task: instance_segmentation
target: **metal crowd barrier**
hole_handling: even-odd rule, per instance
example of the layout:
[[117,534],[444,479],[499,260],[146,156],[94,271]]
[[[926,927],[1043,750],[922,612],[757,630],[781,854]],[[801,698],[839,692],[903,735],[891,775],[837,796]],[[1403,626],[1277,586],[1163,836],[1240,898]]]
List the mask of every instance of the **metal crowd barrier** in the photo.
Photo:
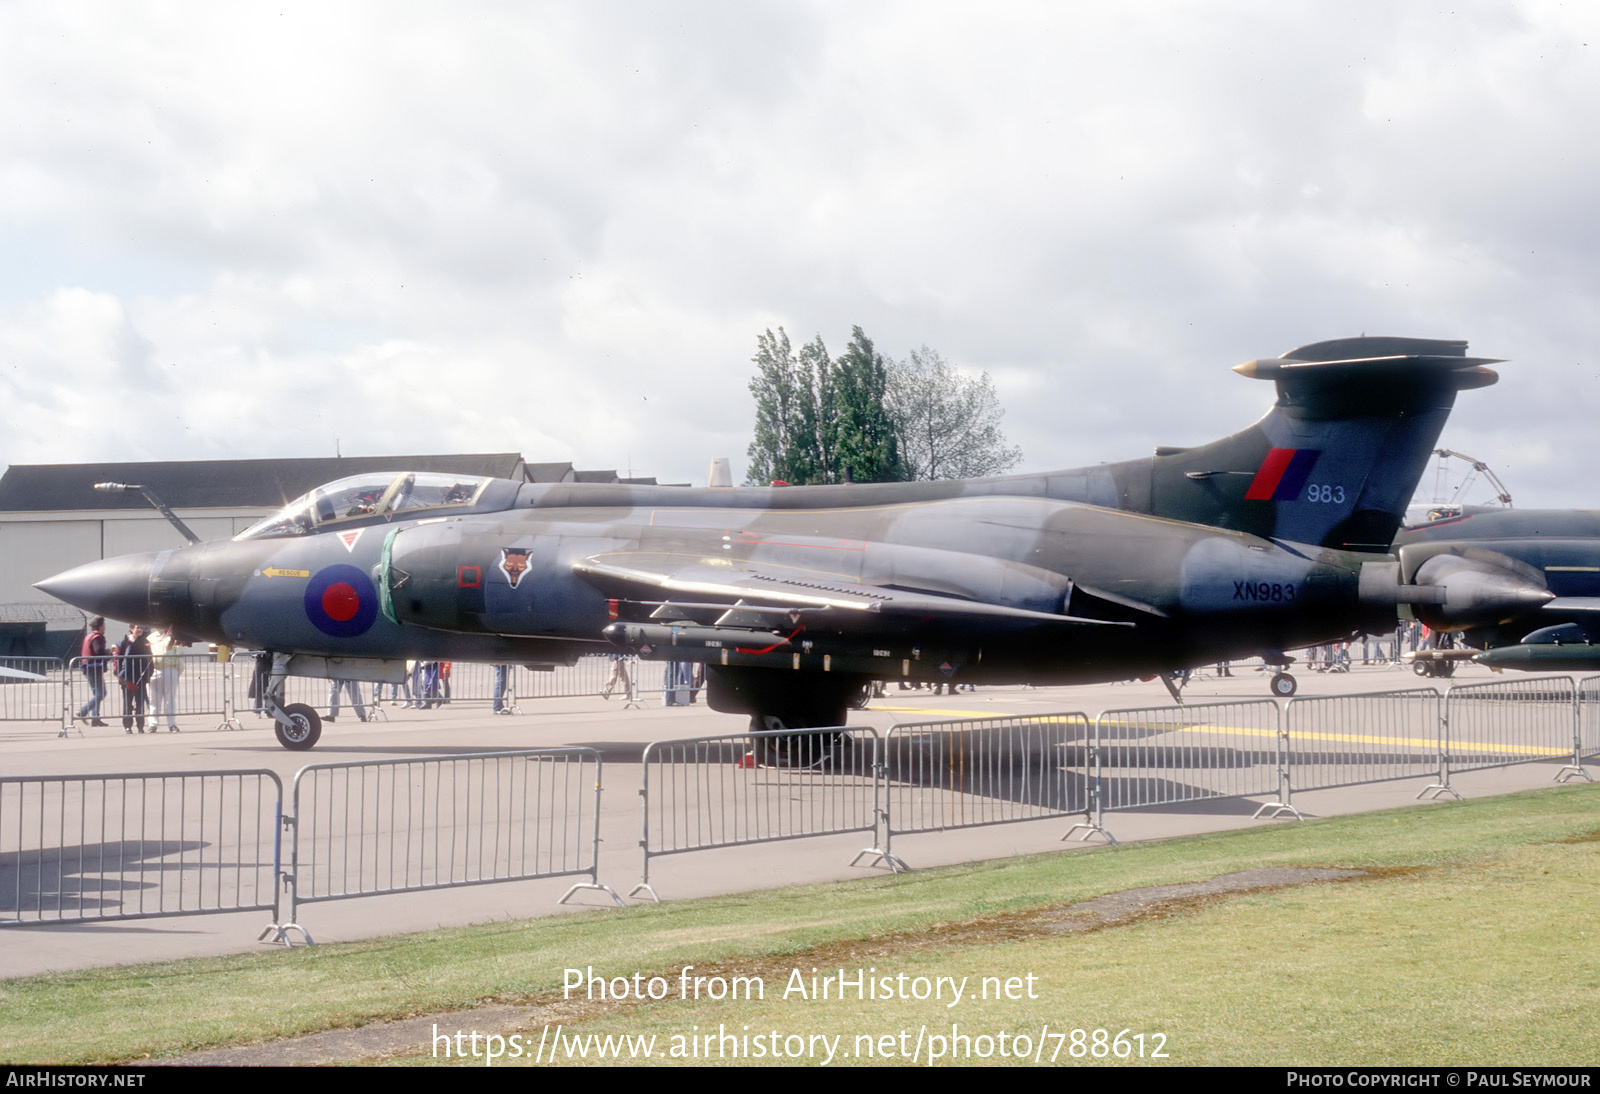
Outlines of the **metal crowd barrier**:
[[[879,735],[869,726],[755,732],[653,742],[643,751],[641,791],[643,818],[641,881],[628,895],[643,893],[659,901],[649,875],[651,859],[662,855],[824,835],[876,832],[879,810]],[[888,859],[885,852],[873,845],[857,856],[872,854]]]
[[[93,688],[79,657],[64,664],[52,658],[0,658],[0,665],[43,676],[43,681],[0,677],[0,722],[27,721],[58,724],[64,736],[96,717],[113,725],[134,709],[107,656],[102,681],[104,692],[97,709],[92,709]],[[630,708],[663,691],[667,664],[594,654],[570,666],[509,666],[507,689],[499,701],[505,713],[521,713],[518,699],[572,698],[596,695],[625,701]],[[216,717],[218,729],[242,729],[241,713],[262,710],[253,695],[255,652],[235,651],[229,661],[218,661],[211,653],[176,652],[175,718]],[[434,706],[495,703],[495,664],[454,662],[447,678],[440,673],[430,680],[421,662],[402,685],[356,683],[363,707],[371,711],[396,701]],[[333,681],[295,676],[287,679],[285,703],[303,703],[320,710],[329,708]],[[166,730],[165,715],[158,720],[161,686],[154,663],[144,689],[146,725]],[[348,705],[348,695],[341,695],[341,707]]]
[[277,921],[277,858],[282,789],[278,775],[268,770],[155,772],[110,776],[15,777],[0,779],[0,926],[31,923],[143,918],[229,911],[270,910]]
[[289,824],[294,829],[284,884],[290,894],[287,919],[274,927],[278,939],[287,942],[291,929],[311,940],[297,920],[302,905],[329,900],[498,882],[587,875],[588,881],[572,885],[560,899],[563,903],[580,890],[600,890],[622,905],[617,893],[597,881],[601,779],[601,755],[593,748],[561,748],[433,758],[309,765],[293,777]]
[[58,658],[0,657],[0,666],[44,678],[36,680],[24,679],[0,675],[0,721],[30,721],[55,722],[62,717],[63,664]]
[[891,856],[893,835],[1006,823],[1083,814],[1089,810],[1089,720],[1084,713],[1074,712],[1031,716],[949,720],[895,724],[883,739],[884,828],[881,847],[892,868],[904,865]]
[[1102,812],[1205,800],[1279,793],[1283,751],[1279,728],[1280,709],[1271,699],[1150,708],[1128,708],[1103,712],[1095,719],[1091,796],[1093,808],[1092,826],[1100,829]]
[[[218,728],[237,727],[230,705],[230,666],[209,654],[195,653],[173,653],[164,658],[148,656],[128,659],[149,662],[143,687],[146,725],[159,730],[167,730],[166,715],[160,710],[164,673],[176,671],[173,684],[174,718],[202,716],[222,718]],[[87,722],[96,713],[86,710],[93,695],[91,680],[83,671],[83,658],[73,658],[68,664],[58,710],[64,734],[78,722]],[[112,725],[138,710],[130,700],[128,692],[112,669],[112,658],[104,658],[103,683],[105,694],[98,711],[98,717]],[[164,662],[176,667],[161,668]]]
[[1581,678],[1577,683],[1578,719],[1579,727],[1578,731],[1580,759],[1592,759],[1600,756],[1600,675]]
[[[659,899],[649,879],[652,858],[671,854],[827,835],[870,833],[869,853],[897,871],[890,844],[894,835],[1075,815],[1108,839],[1103,812],[1217,799],[1278,795],[1269,808],[1292,811],[1290,792],[1436,775],[1431,791],[1450,792],[1450,772],[1540,761],[1564,761],[1557,778],[1586,774],[1580,763],[1600,751],[1600,678],[1551,677],[1454,686],[1442,698],[1433,688],[1293,701],[1282,708],[1270,700],[1108,710],[1091,722],[1081,713],[899,724],[885,736],[865,727],[732,734],[650,743],[641,757],[642,878],[632,893]],[[270,770],[0,779],[0,924],[272,909],[271,935],[286,943],[304,903],[518,879],[587,876],[561,898],[587,888],[618,895],[597,881],[602,762],[597,751],[580,747],[452,757],[311,765],[294,777],[290,815],[283,816],[281,782]],[[188,694],[203,707],[228,690],[197,684]],[[287,918],[278,916],[277,878],[290,894]],[[289,839],[287,870],[279,832],[279,816]]]
[[[265,717],[257,692],[256,665],[258,651],[234,650],[226,665],[223,714],[233,728],[243,728],[242,715],[248,712],[258,717]],[[333,680],[290,675],[285,679],[284,704],[306,704],[318,710],[329,710]],[[374,707],[373,698],[374,684],[357,680],[356,685],[363,709],[369,711]],[[347,692],[340,692],[340,710],[350,706]],[[390,685],[378,685],[380,693]]]
[[[642,696],[662,688],[666,664],[625,659],[627,685],[608,687],[616,664],[608,654],[584,657],[572,666],[529,667],[522,665],[509,665],[506,693],[499,700],[507,713],[521,713],[518,700],[599,696],[639,702]],[[382,704],[437,706],[490,705],[495,704],[495,664],[451,662],[447,677],[442,670],[429,670],[430,662],[416,662],[402,684],[356,682],[364,706],[379,710]],[[255,652],[236,651],[231,661],[230,712],[260,709],[252,694]],[[285,703],[304,703],[320,710],[328,707],[332,688],[331,680],[291,676],[286,680]],[[347,705],[347,696],[341,695],[341,707]]]
[[1567,760],[1558,780],[1573,774],[1589,777],[1582,767],[1578,691],[1571,677],[1551,676],[1452,686],[1445,695],[1445,745],[1441,760],[1441,785],[1448,793],[1450,772],[1556,760]]
[[[582,657],[575,665],[536,669],[519,666],[513,678],[516,695],[522,699],[569,698],[599,695],[609,699],[637,702],[650,695],[659,695],[663,689],[667,664],[663,662],[641,661],[638,657],[598,654]],[[621,665],[626,674],[626,683],[618,678],[617,665]]]
[[1290,699],[1284,710],[1286,753],[1285,784],[1279,797],[1287,805],[1293,790],[1313,790],[1428,776],[1444,777],[1441,768],[1441,695],[1433,687],[1364,694]]
[[[850,832],[875,832],[875,846],[863,850],[897,871],[905,865],[891,854],[894,835],[1076,815],[1085,817],[1066,834],[1084,830],[1116,842],[1104,825],[1104,812],[1234,798],[1268,798],[1255,815],[1294,814],[1292,792],[1430,776],[1436,781],[1418,796],[1448,791],[1450,770],[1549,760],[1568,761],[1556,777],[1587,776],[1579,761],[1600,748],[1600,677],[1594,677],[1579,694],[1565,677],[1454,687],[1443,697],[1433,688],[1294,700],[1283,707],[1270,700],[1113,709],[1090,721],[1082,713],[896,724],[881,738],[864,728],[717,736],[652,743],[643,756],[643,877],[633,891],[659,900],[648,874],[652,858],[672,853]],[[783,742],[810,742],[810,750],[797,756],[780,751]],[[850,748],[815,744],[849,732]]]

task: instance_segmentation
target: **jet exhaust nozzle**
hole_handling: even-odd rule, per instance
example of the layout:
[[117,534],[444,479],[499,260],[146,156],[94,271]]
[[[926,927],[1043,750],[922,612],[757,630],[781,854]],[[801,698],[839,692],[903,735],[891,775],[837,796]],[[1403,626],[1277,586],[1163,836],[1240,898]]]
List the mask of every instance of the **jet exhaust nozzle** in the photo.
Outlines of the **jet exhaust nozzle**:
[[1431,627],[1442,630],[1458,630],[1495,623],[1536,610],[1555,598],[1538,573],[1508,558],[1484,552],[1467,555],[1441,554],[1429,558],[1416,569],[1412,585],[1430,591],[1426,599],[1420,596],[1413,600],[1418,618]]

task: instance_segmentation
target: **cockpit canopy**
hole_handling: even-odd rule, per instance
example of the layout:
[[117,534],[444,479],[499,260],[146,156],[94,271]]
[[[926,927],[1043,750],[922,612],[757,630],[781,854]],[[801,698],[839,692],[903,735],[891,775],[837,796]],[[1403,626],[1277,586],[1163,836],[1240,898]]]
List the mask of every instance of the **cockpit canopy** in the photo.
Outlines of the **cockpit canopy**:
[[422,472],[375,472],[337,480],[314,489],[234,537],[238,540],[306,535],[380,517],[407,519],[427,515],[427,511],[440,511],[442,516],[451,510],[472,508],[493,478]]

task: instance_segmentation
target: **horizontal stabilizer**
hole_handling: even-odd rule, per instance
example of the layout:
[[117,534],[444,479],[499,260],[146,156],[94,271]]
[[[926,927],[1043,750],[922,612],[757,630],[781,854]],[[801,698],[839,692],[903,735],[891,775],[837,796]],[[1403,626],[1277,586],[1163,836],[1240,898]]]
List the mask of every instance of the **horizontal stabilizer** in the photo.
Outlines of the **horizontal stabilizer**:
[[1502,360],[1467,356],[1465,341],[1390,337],[1360,337],[1317,342],[1292,350],[1277,358],[1253,360],[1234,367],[1234,371],[1248,377],[1275,381],[1285,396],[1303,396],[1324,388],[1354,384],[1388,387],[1422,384],[1458,391],[1494,385],[1499,375],[1487,367]]

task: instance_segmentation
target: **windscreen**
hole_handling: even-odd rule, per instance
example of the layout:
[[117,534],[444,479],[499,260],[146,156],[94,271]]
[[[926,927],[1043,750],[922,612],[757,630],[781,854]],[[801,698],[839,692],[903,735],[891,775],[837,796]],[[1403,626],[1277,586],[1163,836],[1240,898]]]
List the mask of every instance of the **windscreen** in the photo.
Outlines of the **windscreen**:
[[237,540],[305,535],[359,521],[383,518],[423,516],[429,511],[471,507],[492,479],[478,476],[459,476],[428,472],[379,472],[342,479],[316,488],[233,537]]

